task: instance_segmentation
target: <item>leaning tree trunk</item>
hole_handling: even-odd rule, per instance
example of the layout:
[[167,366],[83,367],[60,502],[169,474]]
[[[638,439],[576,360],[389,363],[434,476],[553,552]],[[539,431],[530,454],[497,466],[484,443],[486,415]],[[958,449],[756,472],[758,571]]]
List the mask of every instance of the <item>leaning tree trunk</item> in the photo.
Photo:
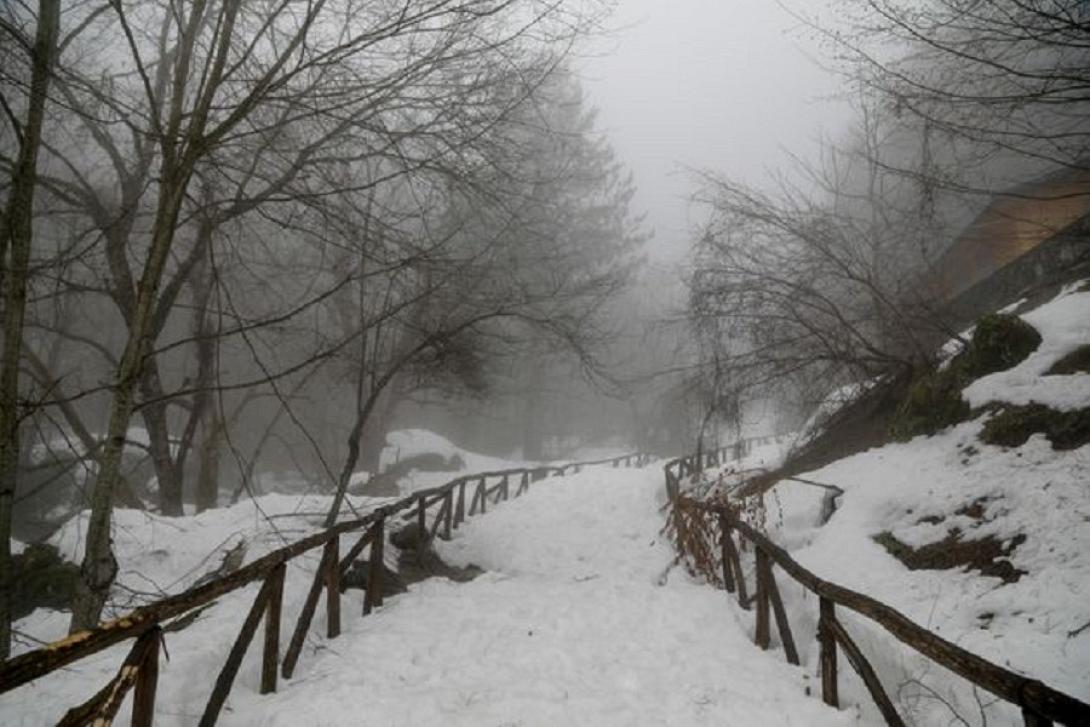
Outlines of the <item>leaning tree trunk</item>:
[[23,128],[19,153],[13,173],[10,192],[0,231],[0,267],[3,271],[0,286],[4,286],[3,350],[0,362],[0,660],[6,659],[10,653],[11,619],[12,567],[10,541],[19,452],[19,420],[18,401],[19,369],[29,273],[30,250],[32,241],[32,216],[38,152],[40,148],[45,106],[55,53],[59,24],[59,0],[40,0],[35,42],[32,51],[33,65],[26,122]]
[[122,454],[135,403],[136,389],[142,378],[144,364],[152,343],[153,321],[158,294],[191,171],[169,170],[164,174],[148,256],[138,287],[125,348],[116,373],[107,436],[99,462],[99,469],[91,494],[91,511],[87,528],[84,554],[72,609],[71,631],[94,628],[97,624],[117,572],[117,563],[111,548],[110,529],[114,492],[120,486]]

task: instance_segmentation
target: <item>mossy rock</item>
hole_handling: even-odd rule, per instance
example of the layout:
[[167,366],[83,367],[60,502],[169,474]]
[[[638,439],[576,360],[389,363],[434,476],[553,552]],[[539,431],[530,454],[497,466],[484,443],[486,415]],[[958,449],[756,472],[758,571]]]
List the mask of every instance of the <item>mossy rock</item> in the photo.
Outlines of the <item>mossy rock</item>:
[[896,439],[906,440],[919,435],[931,435],[944,428],[965,420],[970,414],[970,406],[961,396],[962,383],[959,374],[949,368],[941,371],[931,371],[918,378],[912,385],[892,421],[891,433]]
[[1072,450],[1090,442],[1090,407],[1066,412],[1059,411],[1038,403],[1021,406],[1007,406],[987,421],[980,434],[980,439],[986,443],[1006,447],[1017,447],[1023,445],[1034,433],[1044,433],[1055,450]]
[[47,544],[29,544],[23,553],[12,556],[15,579],[12,595],[13,618],[17,619],[28,615],[38,608],[44,607],[60,610],[70,609],[79,573],[78,566],[61,558],[56,548]]
[[1057,360],[1045,373],[1047,375],[1067,375],[1081,373],[1090,373],[1090,344],[1083,344],[1076,349]]
[[947,367],[941,370],[930,370],[919,376],[910,388],[891,424],[891,433],[894,438],[904,440],[921,435],[930,435],[967,419],[972,414],[969,404],[962,399],[961,392],[972,381],[988,374],[1011,368],[1027,358],[1041,344],[1041,337],[1037,330],[1017,316],[1006,314],[988,314],[977,322],[972,338],[965,350],[953,358]]
[[1037,330],[1017,316],[1006,314],[988,314],[978,320],[969,347],[952,362],[952,367],[958,368],[968,382],[989,374],[1011,368],[1024,360],[1039,347],[1042,339]]

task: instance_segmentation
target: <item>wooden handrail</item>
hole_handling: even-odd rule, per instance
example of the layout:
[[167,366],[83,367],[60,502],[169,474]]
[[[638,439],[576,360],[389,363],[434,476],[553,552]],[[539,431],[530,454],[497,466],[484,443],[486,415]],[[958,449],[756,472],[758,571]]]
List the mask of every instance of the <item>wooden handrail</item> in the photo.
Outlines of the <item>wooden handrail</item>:
[[[289,561],[313,549],[322,548],[344,534],[377,527],[381,539],[381,525],[391,516],[418,508],[422,498],[432,504],[453,498],[455,489],[461,489],[467,481],[499,476],[524,475],[529,479],[537,472],[561,474],[568,469],[631,460],[646,462],[651,459],[643,454],[635,453],[597,460],[501,470],[460,476],[441,486],[415,492],[394,502],[383,505],[363,517],[340,523],[275,550],[233,572],[183,592],[140,607],[125,615],[0,663],[0,695],[120,642],[143,635],[166,621],[208,604],[218,598],[262,579],[268,579]],[[267,648],[269,666],[263,670],[263,687],[275,689],[275,669],[271,665],[278,655],[272,654],[271,644]],[[382,604],[381,592],[368,595],[365,611]],[[365,535],[348,556],[353,557],[371,540]],[[373,583],[377,584],[382,574],[379,570]],[[338,571],[343,571],[349,564],[342,562]],[[465,520],[460,510],[457,519]]]
[[[864,616],[917,652],[1000,698],[1022,708],[1028,720],[1053,720],[1068,724],[1090,724],[1090,705],[1044,684],[999,666],[923,628],[892,607],[875,599],[821,578],[797,562],[783,549],[739,517],[733,508],[721,503],[715,504],[684,497],[678,490],[679,473],[692,461],[688,458],[679,458],[664,464],[668,492],[676,508],[680,504],[709,513],[730,529],[738,532],[754,544],[760,557],[771,559],[798,583],[821,598],[823,604],[836,604]],[[767,623],[762,623],[757,637],[766,639]],[[857,649],[849,656],[860,657]],[[729,553],[733,545],[723,549]],[[835,702],[835,684],[832,697]],[[729,531],[723,537],[730,538]]]

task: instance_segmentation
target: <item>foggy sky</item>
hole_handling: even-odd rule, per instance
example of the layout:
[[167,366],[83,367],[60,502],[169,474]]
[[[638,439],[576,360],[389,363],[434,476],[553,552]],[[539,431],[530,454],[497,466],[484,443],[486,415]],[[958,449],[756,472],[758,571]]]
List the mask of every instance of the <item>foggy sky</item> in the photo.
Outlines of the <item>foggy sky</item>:
[[[843,105],[827,98],[838,89],[838,79],[818,66],[820,51],[815,40],[777,3],[761,0],[620,0],[609,37],[596,42],[580,61],[589,100],[599,109],[598,126],[608,134],[620,159],[633,172],[639,189],[633,207],[647,213],[647,223],[656,235],[647,247],[650,259],[668,263],[683,258],[689,243],[688,197],[692,187],[682,167],[712,168],[754,184],[768,183],[767,171],[786,165],[784,150],[811,157],[821,134],[835,136],[848,114]],[[810,2],[802,6],[808,13],[818,4]]]

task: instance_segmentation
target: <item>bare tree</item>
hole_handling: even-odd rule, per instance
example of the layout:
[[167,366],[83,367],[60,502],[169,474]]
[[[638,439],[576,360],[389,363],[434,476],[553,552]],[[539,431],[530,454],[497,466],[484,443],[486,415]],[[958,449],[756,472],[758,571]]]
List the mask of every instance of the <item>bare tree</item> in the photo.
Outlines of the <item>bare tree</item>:
[[6,659],[10,651],[12,572],[10,541],[12,512],[20,447],[19,373],[33,232],[32,224],[37,177],[37,162],[41,147],[47,97],[59,35],[60,9],[58,0],[40,0],[33,41],[26,37],[12,15],[0,21],[0,31],[10,42],[24,46],[31,68],[24,123],[17,121],[11,98],[5,93],[1,98],[11,132],[17,137],[18,149],[7,202],[0,220],[0,288],[3,292],[3,350],[0,362],[0,660]]

